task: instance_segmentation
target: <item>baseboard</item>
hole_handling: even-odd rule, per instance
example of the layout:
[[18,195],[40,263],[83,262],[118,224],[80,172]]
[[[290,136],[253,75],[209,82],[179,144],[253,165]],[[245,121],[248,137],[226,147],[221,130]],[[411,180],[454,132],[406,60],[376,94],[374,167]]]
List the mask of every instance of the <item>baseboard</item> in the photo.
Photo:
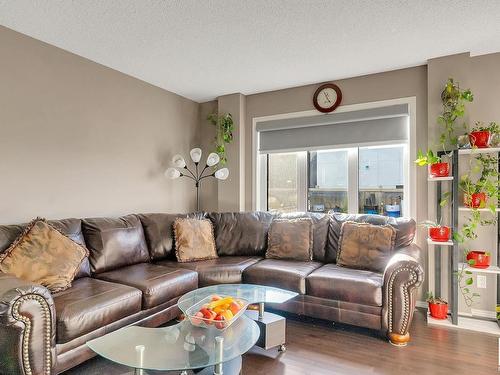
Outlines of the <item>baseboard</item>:
[[489,319],[496,319],[496,314],[494,311],[488,310],[475,309],[471,309],[471,316],[476,317],[486,318]]

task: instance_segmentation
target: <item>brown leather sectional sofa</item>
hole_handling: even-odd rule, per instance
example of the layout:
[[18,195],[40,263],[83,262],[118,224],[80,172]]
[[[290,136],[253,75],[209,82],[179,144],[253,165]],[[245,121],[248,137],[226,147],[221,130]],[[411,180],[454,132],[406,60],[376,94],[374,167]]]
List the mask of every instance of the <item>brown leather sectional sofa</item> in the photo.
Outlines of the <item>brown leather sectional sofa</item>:
[[[9,275],[0,273],[0,374],[56,374],[77,365],[94,355],[84,344],[89,340],[130,324],[156,327],[174,318],[179,314],[176,302],[183,294],[198,287],[221,283],[252,283],[280,287],[298,292],[299,296],[287,303],[273,308],[298,314],[366,327],[379,331],[393,343],[407,343],[415,302],[415,292],[423,278],[423,270],[419,263],[420,249],[412,243],[415,231],[415,221],[407,219],[396,219],[373,215],[345,215],[297,214],[292,216],[308,215],[314,222],[314,259],[310,262],[264,259],[268,229],[275,215],[263,212],[243,213],[200,213],[188,215],[209,217],[214,225],[219,259],[189,263],[177,263],[171,226],[176,217],[187,215],[151,214],[129,215],[121,218],[65,219],[50,223],[79,243],[86,245],[90,252],[89,260],[83,264],[70,289],[53,295],[44,287],[26,282]],[[383,274],[340,267],[335,264],[341,224],[347,220],[380,224],[390,223],[397,230],[396,249]],[[23,230],[23,225],[0,226],[0,252],[4,251]]]

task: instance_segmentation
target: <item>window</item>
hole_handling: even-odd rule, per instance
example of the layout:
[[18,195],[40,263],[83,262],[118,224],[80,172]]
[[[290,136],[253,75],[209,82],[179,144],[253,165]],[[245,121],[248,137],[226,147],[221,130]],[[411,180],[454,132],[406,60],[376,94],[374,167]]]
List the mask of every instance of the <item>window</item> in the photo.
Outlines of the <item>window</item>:
[[359,208],[358,212],[371,214],[376,213],[396,217],[401,216],[402,210],[402,203],[404,196],[404,146],[399,145],[397,146],[375,147],[369,147],[359,148]]
[[358,213],[375,214],[397,217],[404,215],[406,150],[406,144],[363,147],[353,147],[345,149],[317,150],[289,153],[271,153],[262,155],[260,168],[264,167],[264,193],[266,205],[263,209],[276,212],[293,212],[297,211]]
[[327,150],[325,151],[315,151],[309,152],[308,175],[309,175],[308,198],[308,211],[317,212],[323,212],[331,210],[338,212],[347,212],[348,204],[348,199],[347,195],[348,187],[348,150]]

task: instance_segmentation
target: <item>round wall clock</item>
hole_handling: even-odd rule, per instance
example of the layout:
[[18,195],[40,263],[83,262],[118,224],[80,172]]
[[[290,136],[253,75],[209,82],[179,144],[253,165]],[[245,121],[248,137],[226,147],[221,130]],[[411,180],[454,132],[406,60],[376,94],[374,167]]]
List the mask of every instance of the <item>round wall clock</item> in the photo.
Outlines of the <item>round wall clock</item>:
[[340,88],[336,85],[332,83],[327,83],[320,86],[315,92],[313,98],[313,104],[317,110],[324,113],[328,113],[333,111],[340,105],[342,98],[342,94]]

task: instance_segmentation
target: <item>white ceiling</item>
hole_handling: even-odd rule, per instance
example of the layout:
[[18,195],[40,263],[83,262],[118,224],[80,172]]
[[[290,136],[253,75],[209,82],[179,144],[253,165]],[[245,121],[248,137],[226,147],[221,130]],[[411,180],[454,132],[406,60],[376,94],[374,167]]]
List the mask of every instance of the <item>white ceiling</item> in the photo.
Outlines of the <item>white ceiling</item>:
[[225,94],[238,92],[248,94],[424,64],[428,58],[469,51],[478,54],[500,51],[500,1],[496,0],[329,0],[155,0],[0,0],[0,24],[171,91],[200,102]]

